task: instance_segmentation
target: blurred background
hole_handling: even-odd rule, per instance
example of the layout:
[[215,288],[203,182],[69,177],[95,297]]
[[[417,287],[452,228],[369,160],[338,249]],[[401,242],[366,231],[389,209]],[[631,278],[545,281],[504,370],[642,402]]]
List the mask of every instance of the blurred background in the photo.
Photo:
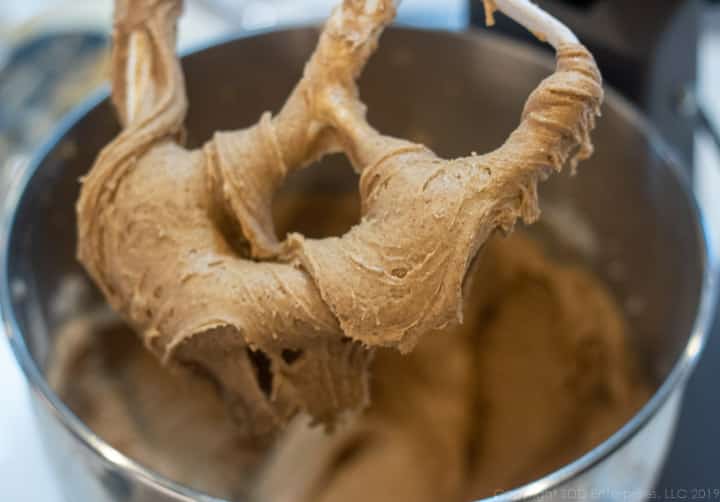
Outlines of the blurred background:
[[[720,143],[717,132],[720,121],[720,4],[709,0],[544,0],[539,3],[570,25],[596,55],[608,83],[641,107],[691,170],[696,190],[707,211],[714,236],[720,235]],[[109,29],[111,25],[112,0],[5,0],[0,3],[0,196],[49,136],[65,114],[84,99],[106,86]],[[656,493],[660,499],[668,488],[720,488],[720,396],[715,383],[720,366],[720,334],[716,328],[703,360],[690,385],[675,446]],[[37,440],[24,383],[3,338],[0,342],[0,411],[0,483],[3,500],[58,501],[59,496]],[[283,26],[316,22],[326,16],[335,0],[186,0],[186,13],[181,24],[179,45],[182,52],[234,35]],[[482,29],[481,0],[404,0],[397,19],[400,23],[428,28],[449,30]],[[525,33],[501,19],[497,29],[510,36],[526,38]]]

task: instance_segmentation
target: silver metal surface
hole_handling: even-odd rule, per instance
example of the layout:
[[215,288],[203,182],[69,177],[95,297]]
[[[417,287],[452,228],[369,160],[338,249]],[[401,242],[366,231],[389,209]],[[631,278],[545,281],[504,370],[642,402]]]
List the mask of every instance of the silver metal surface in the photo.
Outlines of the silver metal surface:
[[[542,189],[543,205],[563,208],[590,224],[597,247],[584,255],[585,261],[606,279],[628,313],[634,343],[657,390],[649,402],[618,432],[581,458],[542,479],[498,496],[497,500],[518,500],[533,497],[572,500],[594,495],[599,500],[636,500],[648,493],[670,440],[684,385],[697,360],[712,319],[716,296],[714,266],[709,256],[702,219],[682,170],[648,124],[624,101],[610,91],[595,138],[597,152],[576,177],[557,176]],[[0,267],[0,296],[4,326],[16,355],[32,387],[36,414],[68,501],[152,501],[215,500],[160,477],[110,447],[83,425],[49,388],[43,376],[58,323],[62,322],[50,306],[63,278],[83,273],[75,259],[75,205],[79,177],[87,171],[99,149],[118,131],[108,103],[98,98],[70,117],[5,198]],[[499,145],[516,124],[527,95],[552,67],[551,61],[536,51],[494,36],[391,29],[362,79],[361,91],[369,107],[370,121],[385,132],[424,141],[445,157],[489,150]],[[277,110],[301,73],[303,64],[316,41],[315,29],[296,29],[264,34],[223,43],[184,58],[191,106],[188,125],[190,144],[199,145],[214,131],[250,125],[267,109]],[[306,171],[291,180],[289,190],[354,190],[352,179],[334,157],[325,163],[327,169]],[[555,235],[555,252],[578,258],[561,243],[573,241],[573,235]],[[542,235],[553,233],[538,227]]]

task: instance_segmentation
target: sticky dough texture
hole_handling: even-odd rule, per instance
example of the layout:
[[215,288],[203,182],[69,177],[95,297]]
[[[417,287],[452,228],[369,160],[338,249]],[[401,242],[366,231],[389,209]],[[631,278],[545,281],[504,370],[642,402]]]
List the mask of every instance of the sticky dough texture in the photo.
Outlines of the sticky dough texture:
[[[147,346],[165,362],[190,367],[220,383],[232,413],[252,436],[271,433],[301,409],[320,422],[331,423],[341,411],[363,408],[368,402],[367,369],[375,346],[411,350],[422,335],[462,320],[462,285],[472,259],[494,230],[510,231],[518,218],[529,224],[538,218],[537,183],[567,165],[573,167],[592,152],[589,136],[602,100],[601,78],[591,54],[580,44],[568,43],[557,46],[557,69],[528,98],[520,125],[500,148],[485,155],[442,160],[425,146],[382,135],[367,124],[355,81],[395,12],[392,1],[380,0],[368,11],[364,1],[346,0],[332,13],[300,81],[277,116],[266,113],[255,126],[240,130],[219,133],[199,150],[187,150],[180,145],[187,106],[183,79],[174,50],[176,22],[182,8],[179,0],[117,0],[113,40],[113,99],[124,131],[101,152],[83,184],[77,207],[79,233],[78,256],[111,304],[140,332]],[[361,221],[342,237],[311,240],[295,233],[280,243],[272,226],[271,199],[288,173],[336,150],[345,152],[360,175]]]
[[[463,501],[474,500],[533,481],[579,457],[620,428],[651,395],[652,387],[639,369],[622,312],[603,282],[585,267],[552,259],[539,244],[518,232],[507,238],[495,237],[488,242],[464,297],[465,323],[424,337],[408,356],[391,349],[378,349],[372,368],[372,406],[328,435],[318,427],[307,427],[307,418],[297,416],[272,444],[264,445],[247,440],[225,413],[223,403],[210,384],[191,375],[169,374],[137,341],[130,330],[104,310],[62,323],[49,364],[48,381],[74,413],[105,441],[147,467],[180,483],[224,499],[296,502],[364,501],[383,502]],[[340,222],[353,220],[356,198],[308,195],[280,209],[279,225],[283,228],[282,214],[292,219],[298,206],[319,225],[311,230],[326,230],[326,221],[320,218],[330,207]]]

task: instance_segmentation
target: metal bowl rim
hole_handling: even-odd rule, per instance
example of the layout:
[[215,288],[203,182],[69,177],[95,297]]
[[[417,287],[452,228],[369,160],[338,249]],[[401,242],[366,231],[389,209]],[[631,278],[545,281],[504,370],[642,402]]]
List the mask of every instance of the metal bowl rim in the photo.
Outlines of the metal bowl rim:
[[[661,168],[667,168],[682,188],[694,215],[702,256],[703,276],[700,301],[692,330],[685,348],[665,380],[653,395],[633,417],[607,439],[577,459],[537,480],[482,500],[491,502],[527,500],[581,475],[609,456],[636,435],[659,410],[673,392],[684,384],[696,365],[709,333],[717,300],[717,260],[710,247],[707,221],[691,187],[691,183],[682,162],[649,121],[625,98],[618,92],[608,88],[606,92],[607,100],[613,102],[623,117],[647,136],[652,149],[664,161]],[[171,493],[189,501],[220,502],[225,501],[182,485],[148,469],[106,443],[86,426],[63,402],[51,388],[29,352],[13,310],[9,280],[8,258],[10,238],[13,232],[17,209],[28,184],[47,157],[72,128],[108,97],[109,93],[106,87],[90,97],[65,117],[8,191],[3,210],[0,227],[3,231],[0,252],[0,317],[16,359],[29,382],[31,391],[36,394],[56,419],[85,447],[95,454],[109,467],[118,468],[161,491]],[[553,58],[538,49],[500,34],[471,30],[467,32],[449,32],[441,30],[393,27],[393,30],[464,39],[478,39],[531,64],[546,63],[551,70]],[[282,31],[292,31],[315,28],[315,25],[300,24],[254,31],[222,37],[189,50],[183,56],[194,55],[217,46],[256,36]]]

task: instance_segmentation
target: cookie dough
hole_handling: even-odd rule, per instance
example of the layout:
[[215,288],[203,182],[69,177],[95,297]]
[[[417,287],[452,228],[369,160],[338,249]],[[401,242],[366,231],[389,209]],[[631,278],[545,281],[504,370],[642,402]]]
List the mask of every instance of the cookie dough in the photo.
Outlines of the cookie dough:
[[[268,443],[251,442],[224,412],[221,388],[187,373],[171,374],[145,350],[129,328],[106,313],[70,322],[59,336],[49,380],[70,408],[102,438],[140,463],[176,481],[235,501],[252,494],[258,499],[306,502],[399,501],[462,501],[484,496],[534,480],[580,456],[618,429],[648,399],[650,388],[638,371],[622,313],[602,282],[581,266],[558,263],[545,255],[539,245],[519,233],[509,238],[493,238],[473,268],[464,305],[464,324],[428,334],[408,356],[393,349],[378,349],[372,373],[372,403],[368,410],[327,433],[305,416],[296,417],[285,431]],[[308,232],[320,235],[351,225],[358,203],[350,196],[334,204],[328,199],[283,204],[290,214],[301,214],[311,221],[327,221],[326,225],[307,225]],[[279,228],[298,228],[292,217]],[[329,206],[338,217],[322,220]]]
[[[463,287],[470,266],[482,246],[497,230],[510,231],[517,220],[533,222],[538,218],[537,183],[591,155],[590,134],[603,97],[601,78],[592,56],[564,26],[525,0],[496,0],[493,4],[548,39],[557,51],[557,69],[529,96],[519,125],[502,146],[490,153],[449,160],[441,159],[426,146],[383,135],[368,125],[355,81],[395,13],[393,0],[345,0],[332,14],[296,88],[275,117],[268,113],[250,128],[218,133],[199,150],[187,150],[180,144],[187,105],[182,73],[174,49],[176,22],[181,10],[181,0],[117,0],[113,41],[113,101],[124,129],[100,154],[84,181],[78,204],[78,256],[111,305],[141,335],[146,346],[164,363],[194,369],[220,383],[230,411],[249,436],[271,436],[300,410],[331,426],[345,410],[360,410],[369,403],[368,367],[376,347],[391,347],[408,353],[424,335],[462,322]],[[336,150],[345,152],[360,176],[361,220],[342,236],[317,239],[294,233],[279,241],[270,210],[274,194],[288,173]]]

